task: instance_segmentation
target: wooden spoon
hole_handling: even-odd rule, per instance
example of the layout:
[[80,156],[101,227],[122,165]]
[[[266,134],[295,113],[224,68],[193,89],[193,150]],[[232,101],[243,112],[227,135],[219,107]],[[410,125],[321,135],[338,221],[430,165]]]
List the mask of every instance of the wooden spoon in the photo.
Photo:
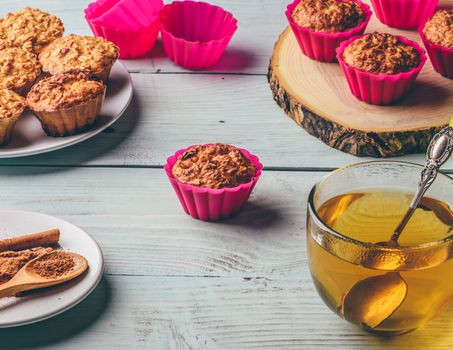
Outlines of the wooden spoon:
[[[343,299],[341,308],[344,318],[354,323],[368,326],[370,328],[374,328],[378,326],[392,315],[400,306],[406,298],[408,286],[404,280],[398,272],[388,272],[386,274],[367,278],[354,285],[346,294]],[[434,136],[428,148],[427,157],[427,162],[422,171],[417,191],[411,203],[409,208],[388,242],[376,243],[379,245],[390,247],[398,247],[398,240],[405,227],[419,205],[425,193],[432,184],[437,176],[439,168],[448,160],[453,151],[453,127],[447,126]]]
[[53,286],[67,282],[79,276],[87,270],[88,266],[87,260],[83,257],[74,253],[64,252],[65,255],[72,257],[74,265],[68,273],[58,277],[44,277],[38,274],[33,267],[33,264],[44,257],[40,256],[30,261],[20,269],[12,279],[5,283],[0,285],[0,298],[13,296],[21,292]]

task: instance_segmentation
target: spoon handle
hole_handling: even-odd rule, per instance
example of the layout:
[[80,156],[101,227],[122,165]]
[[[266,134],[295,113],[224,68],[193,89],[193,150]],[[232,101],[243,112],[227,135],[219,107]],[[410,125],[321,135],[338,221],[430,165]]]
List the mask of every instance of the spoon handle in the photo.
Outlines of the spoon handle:
[[436,178],[440,167],[449,159],[453,151],[453,127],[447,126],[434,136],[428,148],[426,164],[421,173],[421,177],[418,186],[417,190],[407,212],[395,230],[391,238],[391,240],[396,244],[405,227],[415,211],[424,195]]

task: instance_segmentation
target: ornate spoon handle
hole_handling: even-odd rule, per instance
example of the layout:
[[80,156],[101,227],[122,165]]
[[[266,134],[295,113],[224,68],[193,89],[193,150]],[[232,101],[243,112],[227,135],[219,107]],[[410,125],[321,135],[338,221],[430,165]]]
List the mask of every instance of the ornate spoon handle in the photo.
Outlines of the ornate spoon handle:
[[395,230],[391,238],[392,241],[396,244],[402,232],[415,211],[424,195],[436,178],[440,167],[449,159],[453,151],[453,127],[447,126],[434,136],[428,148],[426,164],[422,171],[417,191],[413,199],[407,212]]

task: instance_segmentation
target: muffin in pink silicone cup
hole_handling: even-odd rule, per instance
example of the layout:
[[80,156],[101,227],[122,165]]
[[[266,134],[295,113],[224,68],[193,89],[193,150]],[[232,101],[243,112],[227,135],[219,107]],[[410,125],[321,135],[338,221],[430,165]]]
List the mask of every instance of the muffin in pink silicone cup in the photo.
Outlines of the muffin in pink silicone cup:
[[135,0],[99,0],[90,4],[85,10],[85,17],[94,35],[105,39],[113,43],[119,48],[120,58],[125,59],[129,59],[141,57],[147,54],[153,47],[156,41],[160,28],[158,13],[162,9],[163,5],[162,0],[149,0],[138,2]]
[[336,48],[344,41],[352,37],[363,34],[371,18],[372,13],[369,6],[358,0],[296,0],[286,8],[286,16],[303,54],[314,60],[325,62],[332,62],[336,61]]
[[353,38],[343,42],[337,50],[337,57],[352,93],[360,100],[370,104],[383,105],[388,105],[398,100],[407,94],[427,60],[424,50],[415,42],[401,36],[375,32]]
[[237,29],[237,21],[232,14],[217,6],[202,2],[188,1],[176,1],[170,4],[165,5],[160,14],[161,28],[161,33],[164,50],[169,58],[177,64],[188,69],[203,69],[214,65],[218,62],[220,58]]
[[394,28],[409,29],[417,28],[429,18],[434,12],[440,0],[371,0],[372,5],[377,17],[382,23]]
[[453,79],[453,9],[443,9],[445,10],[440,10],[423,25],[419,28],[419,32],[429,56],[432,64],[436,72],[448,78]]
[[165,171],[174,189],[185,212],[194,218],[206,221],[215,221],[228,218],[239,212],[248,199],[252,191],[260,177],[263,167],[256,156],[251,154],[247,150],[224,144],[206,144],[193,146],[179,151],[167,159]]

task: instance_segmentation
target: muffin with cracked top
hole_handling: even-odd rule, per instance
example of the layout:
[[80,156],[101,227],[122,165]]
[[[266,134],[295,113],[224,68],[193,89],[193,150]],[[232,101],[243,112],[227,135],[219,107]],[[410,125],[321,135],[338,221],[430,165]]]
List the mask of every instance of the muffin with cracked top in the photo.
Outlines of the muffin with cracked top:
[[105,82],[107,81],[111,69],[118,56],[118,48],[112,43],[102,38],[87,36],[80,36],[72,34],[56,40],[46,47],[39,55],[39,60],[42,65],[43,71],[53,75],[75,69],[86,71]]
[[41,73],[41,66],[35,54],[31,53],[20,48],[12,47],[0,50],[0,85],[6,88],[14,91],[22,95],[26,94]]
[[438,11],[427,21],[425,25],[420,28],[419,32],[429,55],[432,64],[435,70],[442,75],[453,80],[453,9],[445,9]]
[[185,212],[195,218],[207,221],[214,221],[227,218],[239,212],[248,199],[261,174],[263,167],[258,158],[244,149],[237,148],[230,145],[217,143],[193,146],[177,152],[167,159],[167,163],[164,168]]
[[6,145],[10,140],[12,131],[17,121],[22,114],[25,108],[25,99],[13,91],[5,88],[0,88],[0,145]]
[[39,120],[45,132],[51,136],[64,136],[76,134],[93,125],[97,120],[101,110],[106,90],[105,84],[97,78],[91,76],[86,72],[78,70],[74,70],[58,74],[46,78],[34,85],[28,94],[26,99],[27,105],[32,112]]
[[355,36],[363,34],[371,18],[372,13],[369,6],[365,4],[360,0],[296,0],[287,7],[286,14],[289,24],[303,54],[312,59],[324,62],[332,62],[336,60],[335,49],[344,41]]
[[41,52],[43,48],[50,44],[54,40],[61,37],[64,32],[64,27],[61,20],[57,17],[35,8],[28,7],[13,13],[9,13],[0,20],[0,48],[3,49],[9,47],[18,47],[30,52],[37,54]]
[[344,73],[352,93],[359,99],[367,103],[383,105],[390,104],[398,100],[407,94],[426,61],[425,51],[415,42],[403,37],[390,34],[374,32],[360,37],[356,37],[342,43],[337,50],[337,57]]

